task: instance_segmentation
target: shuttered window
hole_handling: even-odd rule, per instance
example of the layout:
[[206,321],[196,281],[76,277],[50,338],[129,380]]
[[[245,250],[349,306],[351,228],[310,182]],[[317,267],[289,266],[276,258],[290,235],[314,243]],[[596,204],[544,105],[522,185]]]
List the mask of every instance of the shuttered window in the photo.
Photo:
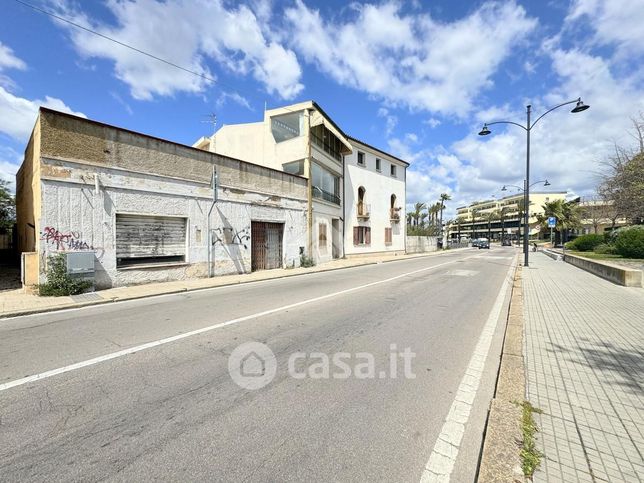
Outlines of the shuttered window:
[[177,262],[185,262],[187,218],[121,214],[116,214],[116,251],[117,267],[146,264]]
[[364,226],[353,226],[353,245],[371,245],[371,228]]
[[387,245],[391,245],[392,243],[392,228],[385,228],[385,244]]

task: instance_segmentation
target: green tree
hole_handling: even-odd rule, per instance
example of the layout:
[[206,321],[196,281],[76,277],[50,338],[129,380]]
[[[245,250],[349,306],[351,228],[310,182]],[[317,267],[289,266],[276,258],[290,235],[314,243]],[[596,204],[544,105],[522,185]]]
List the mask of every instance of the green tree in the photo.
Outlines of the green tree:
[[0,230],[5,230],[13,227],[16,218],[15,205],[15,199],[9,189],[9,182],[5,180],[0,179]]
[[508,215],[508,213],[512,210],[507,206],[505,206],[495,212],[497,220],[501,221],[501,240],[502,242],[505,238],[505,221]]
[[472,239],[478,238],[476,236],[476,233],[477,234],[475,226],[476,219],[478,218],[481,210],[477,208],[472,208],[470,211],[471,221],[472,225],[471,232]]
[[445,202],[451,200],[451,196],[450,195],[446,193],[442,193],[440,196],[440,202],[439,200],[440,205],[439,210],[440,214],[439,229],[439,234],[443,235],[442,234],[442,224],[443,212],[445,208]]
[[543,211],[537,218],[542,228],[547,227],[547,218],[553,216],[557,218],[557,224],[555,228],[555,232],[563,244],[567,239],[567,235],[569,230],[581,227],[581,209],[578,203],[574,201],[566,201],[562,199],[557,199],[542,205]]

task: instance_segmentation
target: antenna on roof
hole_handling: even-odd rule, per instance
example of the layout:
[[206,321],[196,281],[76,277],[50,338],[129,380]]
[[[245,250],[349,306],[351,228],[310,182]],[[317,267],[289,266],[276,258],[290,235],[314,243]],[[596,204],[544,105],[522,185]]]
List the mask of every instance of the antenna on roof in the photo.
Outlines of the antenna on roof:
[[213,130],[213,135],[215,134],[216,130],[217,121],[217,117],[216,113],[213,112],[204,116],[202,116],[207,118],[207,120],[202,120],[201,122],[203,123],[212,124]]

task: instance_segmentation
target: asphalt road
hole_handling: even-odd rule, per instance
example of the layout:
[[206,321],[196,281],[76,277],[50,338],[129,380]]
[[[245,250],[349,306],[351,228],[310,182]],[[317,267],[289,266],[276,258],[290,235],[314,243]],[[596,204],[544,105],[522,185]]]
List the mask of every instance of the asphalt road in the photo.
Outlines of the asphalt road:
[[[4,481],[142,481],[146,480],[290,481],[418,481],[428,461],[480,335],[507,278],[515,252],[513,248],[493,247],[490,251],[475,249],[362,267],[0,321],[0,478]],[[508,301],[506,297],[452,475],[452,481],[474,481],[487,408],[493,392]],[[229,356],[238,345],[251,340],[266,344],[276,356],[276,376],[258,391],[241,388],[229,377]],[[414,378],[404,378],[404,360],[399,355],[395,372],[390,366],[392,343],[399,352],[407,348],[416,355],[409,362]],[[349,353],[345,361],[354,375],[345,379],[332,361],[337,352]],[[292,377],[287,369],[290,355],[302,352],[294,368],[306,377]],[[121,356],[118,351],[161,340],[159,345]],[[64,367],[61,373],[29,382],[20,379]],[[317,353],[328,355],[330,377],[325,378],[324,358]],[[362,353],[372,354],[375,369],[357,365],[372,360]],[[109,360],[97,360],[81,368],[82,362],[112,354]],[[166,339],[180,334],[189,335],[174,341]],[[23,382],[7,388],[12,381]]]

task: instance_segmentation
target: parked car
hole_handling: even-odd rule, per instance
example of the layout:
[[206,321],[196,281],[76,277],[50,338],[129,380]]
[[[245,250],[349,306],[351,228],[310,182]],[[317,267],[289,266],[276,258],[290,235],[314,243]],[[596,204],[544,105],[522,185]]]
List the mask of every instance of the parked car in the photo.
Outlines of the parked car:
[[489,249],[490,247],[489,240],[485,238],[481,238],[483,239],[480,239],[478,245],[477,245],[479,249]]
[[472,240],[472,247],[478,247],[478,246],[480,239],[477,238],[477,239]]
[[512,246],[512,241],[508,238],[504,238],[502,242],[502,246]]

